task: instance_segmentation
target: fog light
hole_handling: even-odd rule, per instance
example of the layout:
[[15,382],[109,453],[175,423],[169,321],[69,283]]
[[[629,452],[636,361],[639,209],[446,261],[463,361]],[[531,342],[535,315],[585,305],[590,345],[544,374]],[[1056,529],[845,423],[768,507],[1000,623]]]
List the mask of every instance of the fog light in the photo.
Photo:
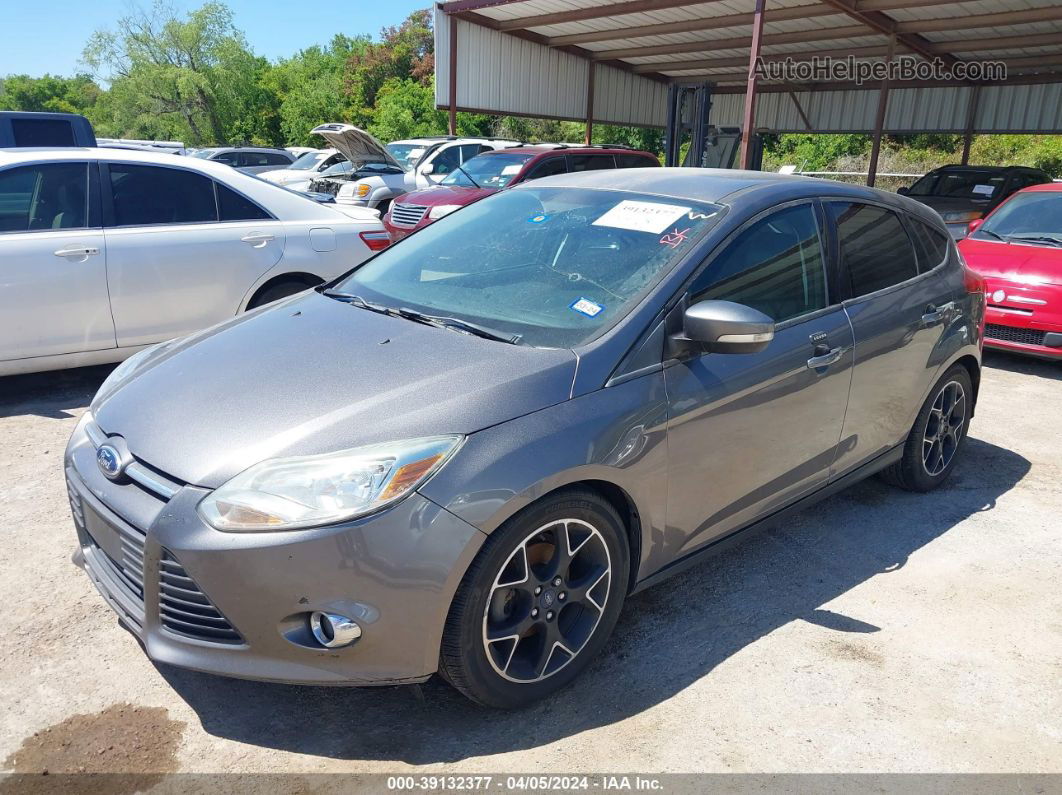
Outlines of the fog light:
[[354,620],[342,615],[314,610],[310,617],[310,629],[315,639],[323,646],[327,648],[340,648],[351,644],[361,636],[361,628]]

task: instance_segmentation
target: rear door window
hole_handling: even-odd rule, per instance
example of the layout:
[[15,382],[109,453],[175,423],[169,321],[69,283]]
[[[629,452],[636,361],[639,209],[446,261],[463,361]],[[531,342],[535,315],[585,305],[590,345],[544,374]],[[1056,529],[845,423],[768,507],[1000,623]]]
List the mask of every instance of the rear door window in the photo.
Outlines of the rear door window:
[[913,245],[899,217],[893,212],[877,206],[858,203],[827,202],[831,217],[836,227],[842,266],[849,276],[853,296],[861,296],[881,290],[912,278],[918,274],[918,266]]
[[174,224],[212,222],[218,220],[213,181],[204,176],[184,169],[113,163],[109,166],[115,226]]
[[19,167],[0,172],[0,232],[16,232],[83,228],[87,226],[89,188],[87,163],[54,163]]
[[803,204],[782,209],[754,223],[743,231],[716,256],[695,280],[691,288],[691,302],[706,300],[726,300],[752,307],[780,322],[824,308],[828,305],[824,260],[817,221],[811,204]]

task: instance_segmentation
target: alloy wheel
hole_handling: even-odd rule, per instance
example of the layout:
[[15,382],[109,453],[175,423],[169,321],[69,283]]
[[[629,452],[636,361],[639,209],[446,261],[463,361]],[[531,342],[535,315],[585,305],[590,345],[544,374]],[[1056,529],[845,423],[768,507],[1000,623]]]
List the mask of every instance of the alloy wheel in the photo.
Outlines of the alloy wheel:
[[959,445],[965,424],[967,408],[966,394],[962,384],[956,381],[949,381],[942,388],[933,402],[923,437],[923,466],[927,474],[934,476],[940,475],[950,464]]
[[527,683],[540,681],[554,675],[575,659],[594,633],[608,601],[612,574],[611,558],[603,536],[592,524],[579,519],[558,519],[545,524],[528,535],[509,556],[494,580],[483,616],[483,643],[489,663],[499,675],[512,682]]

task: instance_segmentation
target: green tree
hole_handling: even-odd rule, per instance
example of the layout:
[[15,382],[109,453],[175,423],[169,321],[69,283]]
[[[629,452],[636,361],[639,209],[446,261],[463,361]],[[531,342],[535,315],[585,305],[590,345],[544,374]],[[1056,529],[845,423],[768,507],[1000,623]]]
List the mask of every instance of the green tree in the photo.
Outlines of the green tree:
[[70,78],[46,74],[38,78],[27,75],[10,75],[0,80],[0,110],[12,110],[79,113],[90,114],[103,92],[90,75],[80,74]]

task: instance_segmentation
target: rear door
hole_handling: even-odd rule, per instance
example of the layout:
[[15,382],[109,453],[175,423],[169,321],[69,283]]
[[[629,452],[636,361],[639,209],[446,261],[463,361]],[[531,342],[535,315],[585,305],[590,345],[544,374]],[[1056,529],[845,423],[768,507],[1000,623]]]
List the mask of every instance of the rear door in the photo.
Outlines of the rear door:
[[93,178],[95,166],[85,162],[55,162],[13,167],[0,172],[0,361],[115,348],[115,336],[108,299],[106,271],[106,245],[100,223],[97,179]]
[[198,330],[235,315],[250,288],[281,259],[285,240],[283,224],[251,200],[197,172],[175,167],[111,162],[103,171],[109,287],[118,346],[123,347],[165,340]]
[[756,354],[705,353],[664,368],[670,419],[668,424],[669,476],[667,525],[680,530],[669,555],[683,554],[755,521],[825,484],[839,445],[851,379],[852,334],[849,322],[827,279],[822,215],[813,201],[802,201],[777,207],[746,225],[706,265],[688,289],[689,303],[710,299],[734,301],[760,310],[777,321],[776,336],[766,349]]
[[[898,213],[887,207],[863,203],[832,201],[826,203],[835,239],[835,248],[849,296],[843,304],[854,328],[855,356],[851,395],[842,435],[853,442],[841,450],[832,472],[838,476],[884,453],[905,439],[940,364],[933,357],[946,325],[955,317],[957,296],[954,276],[942,262],[923,265],[921,275],[914,243]],[[937,240],[933,245],[938,254],[941,250]]]

